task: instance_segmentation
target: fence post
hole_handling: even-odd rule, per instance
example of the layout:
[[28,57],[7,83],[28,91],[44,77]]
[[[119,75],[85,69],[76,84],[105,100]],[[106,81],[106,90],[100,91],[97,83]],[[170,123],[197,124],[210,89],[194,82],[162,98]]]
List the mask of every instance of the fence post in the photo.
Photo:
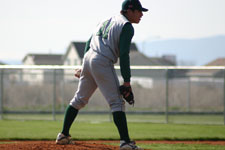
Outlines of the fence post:
[[192,78],[188,77],[188,82],[187,80],[188,84],[187,87],[188,85],[187,90],[187,111],[190,112],[191,110],[191,102],[190,104],[191,100],[191,79]]
[[224,113],[224,126],[225,124],[225,68],[224,70],[224,95],[223,93],[224,99],[224,111],[223,109]]
[[168,110],[169,104],[169,100],[168,102],[169,98],[169,71],[170,70],[166,69],[166,106],[165,111],[166,119],[166,123],[170,123],[169,122],[168,114],[169,116],[168,112],[169,108]]
[[64,88],[65,84],[64,86],[64,81],[63,79],[60,83],[60,92],[62,101],[61,104],[61,110],[60,111],[64,112],[65,111],[64,102],[64,96],[65,98],[64,93]]
[[56,97],[56,69],[54,69],[53,74],[53,103],[52,110],[53,120],[55,121],[56,120],[55,113]]
[[3,118],[3,87],[4,89],[3,84],[3,77],[4,73],[2,68],[0,71],[0,120],[4,119]]

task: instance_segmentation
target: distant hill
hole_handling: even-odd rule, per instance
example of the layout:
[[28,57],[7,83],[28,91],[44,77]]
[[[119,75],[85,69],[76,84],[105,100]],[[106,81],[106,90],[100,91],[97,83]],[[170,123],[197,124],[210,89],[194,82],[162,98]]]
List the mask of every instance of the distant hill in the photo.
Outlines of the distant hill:
[[10,59],[8,60],[2,60],[2,63],[9,65],[21,65],[22,63],[22,61],[20,60],[14,60]]
[[[169,55],[171,54],[176,55],[178,65],[204,65],[218,58],[220,58],[225,57],[225,35],[220,35],[222,36],[216,36],[204,38],[192,39],[173,39],[165,40],[149,41],[144,43],[140,42],[141,43],[136,43],[138,47],[139,50],[147,56],[150,57],[160,57],[164,55]],[[1,60],[3,63],[13,65],[17,65],[22,64],[22,60]]]
[[204,65],[211,61],[215,60],[217,58],[221,57],[225,57],[225,35],[221,35],[223,36],[217,36],[204,38],[194,39],[179,39],[161,40],[149,42],[145,42],[143,48],[143,43],[137,43],[138,46],[141,51],[145,54],[150,57],[154,57],[157,56],[159,57],[163,55],[170,54],[176,55],[178,63],[178,65]]

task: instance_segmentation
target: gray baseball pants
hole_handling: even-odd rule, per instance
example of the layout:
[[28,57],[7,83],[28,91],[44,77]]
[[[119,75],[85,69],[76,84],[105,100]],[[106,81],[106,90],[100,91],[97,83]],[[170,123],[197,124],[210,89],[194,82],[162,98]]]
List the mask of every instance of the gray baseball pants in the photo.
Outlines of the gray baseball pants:
[[125,103],[119,93],[119,81],[115,71],[114,66],[111,60],[99,54],[91,49],[89,49],[89,51],[85,53],[84,60],[83,58],[83,63],[81,75],[79,82],[78,88],[73,98],[70,102],[70,105],[79,110],[87,104],[90,98],[94,92],[97,88],[98,87],[110,106],[112,112],[121,111],[125,111]]

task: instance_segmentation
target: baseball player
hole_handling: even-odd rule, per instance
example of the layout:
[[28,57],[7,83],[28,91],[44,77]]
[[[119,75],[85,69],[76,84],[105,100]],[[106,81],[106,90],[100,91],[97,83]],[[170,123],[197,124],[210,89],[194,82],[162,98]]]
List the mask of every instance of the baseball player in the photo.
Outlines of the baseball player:
[[[62,132],[57,135],[56,144],[70,144],[71,140],[71,137],[69,133],[70,128],[78,113],[80,109],[84,107],[88,103],[89,99],[92,95],[96,89],[98,87],[103,95],[107,101],[110,107],[113,117],[114,122],[118,130],[120,137],[120,150],[141,149],[140,147],[136,146],[135,142],[130,140],[128,132],[127,122],[125,112],[125,103],[123,98],[130,104],[134,104],[133,94],[130,83],[130,77],[131,79],[129,56],[130,46],[134,33],[134,29],[132,25],[134,23],[138,24],[143,16],[143,12],[149,11],[147,10],[149,9],[143,8],[139,0],[125,0],[122,4],[122,9],[119,15],[115,16],[103,21],[99,24],[89,40],[87,41],[85,49],[85,54],[83,60],[82,69],[77,71],[78,72],[74,75],[79,78],[79,83],[78,88],[73,98],[67,108],[65,114],[64,122]],[[114,69],[114,65],[117,61],[119,57],[120,62],[121,74],[123,78],[124,82],[122,86],[120,86],[118,78]]]

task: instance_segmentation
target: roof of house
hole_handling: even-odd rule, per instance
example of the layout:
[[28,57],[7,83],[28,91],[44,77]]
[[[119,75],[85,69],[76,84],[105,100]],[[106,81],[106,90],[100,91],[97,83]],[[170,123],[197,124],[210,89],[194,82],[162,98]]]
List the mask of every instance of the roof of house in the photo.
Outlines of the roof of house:
[[[136,65],[151,66],[172,66],[176,65],[172,62],[164,58],[160,57],[148,57],[146,56],[142,53],[138,51],[131,51],[130,54],[130,65]],[[116,65],[120,64],[119,63],[118,61]]]
[[[86,45],[86,42],[71,42],[64,57],[64,60],[66,58],[71,48],[71,46],[74,46],[76,49],[80,58],[83,58],[84,54],[84,50]],[[131,43],[130,50],[133,51],[137,51],[137,48],[135,43]]]
[[[166,58],[156,57],[148,57],[138,51],[131,51],[130,54],[130,65],[133,66],[170,66],[175,65],[171,61],[164,59]],[[160,70],[152,70],[146,69],[148,70],[143,69],[137,70],[133,69],[135,70],[132,70],[132,76],[145,77],[158,77],[158,78],[166,76],[164,74],[164,71]],[[120,71],[117,70],[117,73],[120,74]],[[119,61],[115,64],[118,65],[119,65]]]
[[[150,58],[146,56],[140,52],[139,52],[137,47],[135,43],[131,43],[130,50],[130,64],[133,65],[144,65],[161,66],[166,66],[175,65],[174,63],[164,58],[160,57],[150,57]],[[84,51],[86,43],[84,42],[71,42],[69,46],[65,55],[64,56],[64,61],[67,56],[70,50],[73,45],[77,51],[80,58],[83,58],[84,54]],[[118,65],[118,64],[119,63],[115,64]]]
[[77,50],[80,58],[83,58],[84,54],[84,51],[86,44],[85,42],[72,42],[73,45]]
[[[217,70],[213,69],[211,70],[207,69],[209,70],[193,70],[187,73],[189,76],[212,76],[221,74],[221,72],[220,74],[221,70]],[[225,58],[218,58],[212,61],[207,64],[203,66],[225,66]]]
[[217,59],[211,62],[210,62],[204,66],[225,66],[225,58],[217,58]]
[[26,57],[30,57],[29,56],[33,57],[33,62],[34,60],[35,65],[61,65],[63,64],[63,60],[62,59],[63,55],[59,54],[28,54],[24,57],[23,62],[28,58]]
[[130,55],[130,64],[133,65],[142,65],[157,66],[171,66],[176,65],[170,61],[165,59],[166,58],[158,57],[148,57],[143,54],[139,52],[131,52]]

